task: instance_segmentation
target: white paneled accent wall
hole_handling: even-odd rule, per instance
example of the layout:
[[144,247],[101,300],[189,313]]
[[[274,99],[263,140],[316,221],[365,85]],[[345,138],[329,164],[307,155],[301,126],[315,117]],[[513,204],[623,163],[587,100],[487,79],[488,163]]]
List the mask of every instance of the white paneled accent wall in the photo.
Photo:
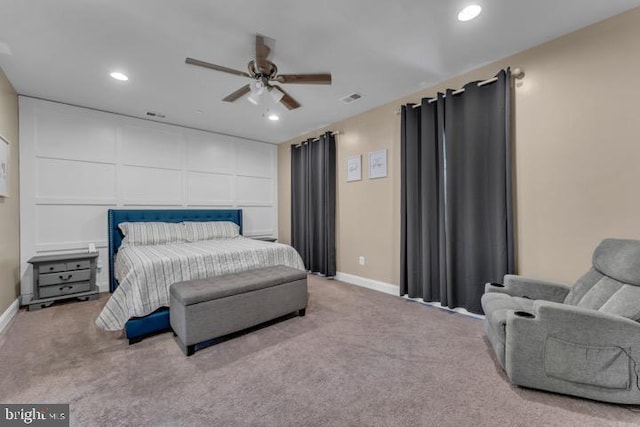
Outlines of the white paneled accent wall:
[[20,171],[22,304],[31,300],[31,273],[27,260],[36,255],[87,250],[90,243],[94,243],[100,252],[98,284],[102,290],[108,290],[107,213],[108,208],[190,209],[243,208],[244,234],[248,236],[276,236],[277,224],[277,150],[275,145],[112,114],[20,96]]

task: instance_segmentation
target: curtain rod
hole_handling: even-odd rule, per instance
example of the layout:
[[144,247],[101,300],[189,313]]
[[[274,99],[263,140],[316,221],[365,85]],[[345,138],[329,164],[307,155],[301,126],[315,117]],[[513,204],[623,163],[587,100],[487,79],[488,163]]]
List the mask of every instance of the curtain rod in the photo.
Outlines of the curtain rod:
[[[483,81],[477,83],[477,87],[481,87],[497,81],[499,79],[496,77]],[[464,92],[465,91],[464,87],[453,92],[452,95],[456,95]],[[438,98],[433,98],[426,101],[430,104],[437,101]],[[412,106],[413,109],[417,108],[421,106],[421,103]],[[443,95],[444,98],[446,98],[446,95]]]
[[[331,134],[335,136],[340,134],[340,132],[338,131],[334,131],[329,133],[331,133]],[[319,140],[319,137],[315,138],[311,141],[315,141],[314,142]]]
[[[515,68],[512,73],[512,77],[516,79],[520,79],[524,78],[524,71],[519,68]],[[483,86],[494,82],[498,80],[498,77],[494,77],[487,80],[483,81],[477,83],[478,87],[482,87]],[[464,92],[465,91],[464,87],[453,92],[452,95],[456,95]],[[426,101],[430,104],[437,101],[437,98],[433,98]],[[422,103],[417,103],[412,106],[413,109],[420,107]],[[400,114],[400,110],[396,110],[396,115]],[[446,95],[443,96],[446,97]]]
[[[308,139],[307,141],[304,141],[298,144],[292,144],[292,147],[299,147],[308,143]],[[341,134],[342,133],[338,131],[334,131],[329,133],[333,134],[332,135],[336,136]],[[319,141],[319,137],[311,140],[312,142]]]

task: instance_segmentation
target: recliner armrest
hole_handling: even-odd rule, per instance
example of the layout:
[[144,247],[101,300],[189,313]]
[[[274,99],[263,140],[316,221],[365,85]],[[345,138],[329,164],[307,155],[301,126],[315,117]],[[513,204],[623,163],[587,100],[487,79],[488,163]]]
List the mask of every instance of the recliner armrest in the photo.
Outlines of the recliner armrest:
[[505,275],[504,280],[504,287],[498,287],[488,282],[485,286],[485,292],[500,292],[508,294],[512,296],[523,297],[535,300],[545,300],[559,303],[564,301],[571,288],[567,285],[561,284],[515,275]]

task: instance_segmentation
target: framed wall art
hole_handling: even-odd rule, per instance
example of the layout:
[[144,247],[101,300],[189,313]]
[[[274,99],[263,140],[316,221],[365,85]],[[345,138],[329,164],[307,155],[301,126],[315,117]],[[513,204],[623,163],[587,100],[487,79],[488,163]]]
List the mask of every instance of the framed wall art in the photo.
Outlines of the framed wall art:
[[387,151],[385,148],[384,150],[380,150],[369,153],[369,179],[379,178],[383,178],[387,176]]
[[361,154],[356,156],[351,156],[347,158],[347,182],[358,181],[362,179],[361,164]]

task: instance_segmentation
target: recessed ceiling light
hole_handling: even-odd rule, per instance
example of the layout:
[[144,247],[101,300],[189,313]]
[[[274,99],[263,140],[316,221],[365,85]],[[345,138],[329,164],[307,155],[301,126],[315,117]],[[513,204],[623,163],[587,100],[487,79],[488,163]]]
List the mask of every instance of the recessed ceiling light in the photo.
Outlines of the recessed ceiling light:
[[273,121],[277,121],[279,120],[279,116],[277,114],[273,113],[271,113],[268,117],[269,120]]
[[463,22],[471,20],[475,18],[480,14],[482,9],[481,6],[477,5],[469,5],[460,11],[458,15],[458,20]]
[[127,81],[128,79],[128,77],[124,74],[120,72],[113,72],[109,75],[113,78],[120,81]]

